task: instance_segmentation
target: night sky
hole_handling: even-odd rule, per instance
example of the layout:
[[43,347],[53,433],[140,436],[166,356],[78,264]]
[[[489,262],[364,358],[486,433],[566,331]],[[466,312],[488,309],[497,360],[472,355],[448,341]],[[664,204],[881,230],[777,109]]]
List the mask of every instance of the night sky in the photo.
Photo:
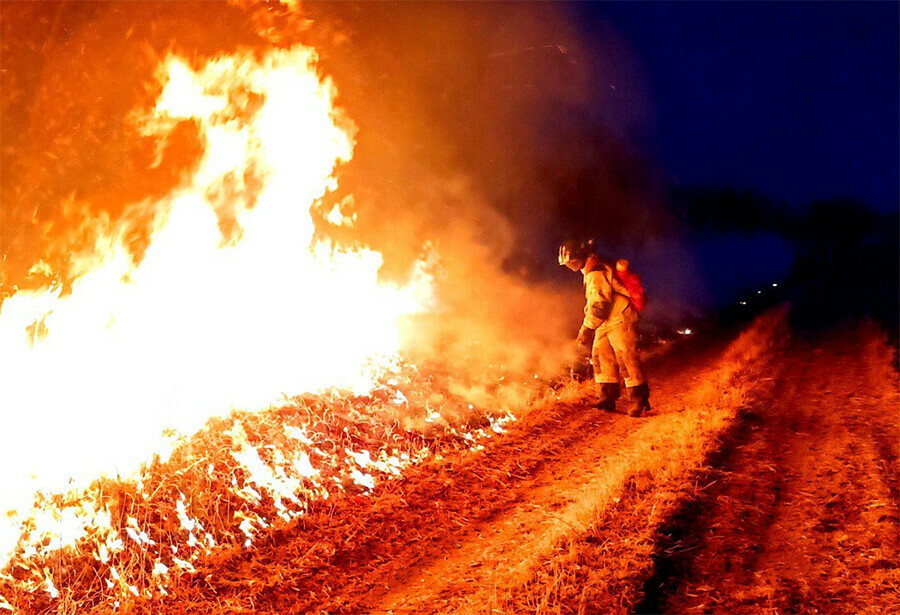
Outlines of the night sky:
[[600,20],[610,20],[628,42],[646,71],[655,122],[651,138],[674,184],[691,185],[724,185],[755,189],[774,199],[794,205],[836,197],[854,197],[881,211],[897,211],[899,194],[898,159],[900,155],[900,76],[898,39],[899,3],[653,3],[592,3],[577,5],[581,26],[587,36]]
[[[645,91],[648,121],[641,137],[661,169],[670,196],[683,188],[725,188],[751,192],[771,201],[773,207],[798,216],[815,202],[839,198],[852,199],[881,214],[897,214],[900,201],[900,76],[899,3],[651,3],[581,3],[574,7],[584,37],[612,27],[624,41]],[[750,297],[793,274],[798,254],[809,250],[776,223],[768,230],[690,229],[688,244],[699,289],[690,299],[695,305],[722,306]],[[894,229],[887,248],[859,266],[847,265],[849,277],[888,266],[887,277],[859,280],[880,307],[896,304],[896,239],[900,229]],[[887,218],[888,226],[896,226],[896,218]],[[656,284],[666,285],[665,275]]]

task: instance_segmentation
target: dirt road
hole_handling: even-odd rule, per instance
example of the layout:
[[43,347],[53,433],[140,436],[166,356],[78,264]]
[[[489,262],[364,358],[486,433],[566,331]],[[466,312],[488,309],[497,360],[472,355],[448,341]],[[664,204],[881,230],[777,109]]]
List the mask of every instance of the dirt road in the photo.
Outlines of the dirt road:
[[715,483],[692,505],[683,509],[668,531],[680,537],[682,549],[692,553],[689,558],[669,558],[664,590],[642,605],[649,611],[688,612],[743,612],[751,610],[786,612],[900,612],[900,520],[898,516],[898,450],[900,443],[896,373],[887,368],[894,360],[871,329],[857,329],[834,335],[824,341],[793,344],[780,360],[787,368],[772,404],[752,417],[752,431],[715,470]]
[[871,327],[783,345],[783,314],[756,324],[735,341],[667,357],[652,367],[654,413],[643,419],[601,413],[586,406],[587,387],[547,401],[479,452],[465,451],[427,463],[367,498],[351,499],[314,512],[295,528],[277,532],[255,549],[210,562],[192,584],[175,588],[171,597],[151,605],[155,612],[338,612],[357,613],[718,611],[897,611],[900,545],[897,480],[899,398],[891,351]]

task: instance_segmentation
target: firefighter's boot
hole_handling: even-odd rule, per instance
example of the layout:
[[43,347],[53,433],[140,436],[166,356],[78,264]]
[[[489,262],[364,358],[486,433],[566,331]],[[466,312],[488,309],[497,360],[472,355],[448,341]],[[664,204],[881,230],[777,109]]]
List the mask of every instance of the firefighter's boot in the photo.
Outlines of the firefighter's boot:
[[639,417],[649,412],[651,408],[649,401],[649,387],[647,382],[633,387],[626,387],[626,393],[629,404],[628,415],[632,417]]
[[619,383],[596,383],[597,403],[597,407],[602,410],[609,412],[616,412],[616,401],[620,395],[620,387]]

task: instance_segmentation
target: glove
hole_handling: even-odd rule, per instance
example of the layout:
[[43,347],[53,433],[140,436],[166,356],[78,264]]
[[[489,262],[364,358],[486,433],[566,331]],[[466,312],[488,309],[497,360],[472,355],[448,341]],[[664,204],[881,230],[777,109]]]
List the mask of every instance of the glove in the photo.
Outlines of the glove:
[[580,346],[586,347],[590,347],[593,340],[594,330],[584,326],[583,325],[580,329],[576,338],[576,344]]
[[604,321],[608,319],[611,313],[613,305],[611,301],[605,301],[593,303],[590,307],[591,314],[599,320]]

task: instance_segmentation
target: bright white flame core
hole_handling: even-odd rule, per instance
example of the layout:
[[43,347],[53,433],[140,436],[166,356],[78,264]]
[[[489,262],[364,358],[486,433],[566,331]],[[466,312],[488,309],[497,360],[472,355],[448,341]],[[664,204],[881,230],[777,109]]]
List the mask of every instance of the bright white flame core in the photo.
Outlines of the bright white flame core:
[[[179,188],[156,204],[151,244],[138,265],[114,234],[99,240],[96,255],[64,298],[58,291],[21,292],[4,301],[0,315],[0,367],[3,383],[2,433],[0,439],[0,512],[19,511],[8,525],[0,524],[0,568],[7,560],[18,537],[18,522],[28,515],[34,490],[54,491],[81,486],[100,475],[129,476],[155,453],[166,454],[163,428],[191,434],[212,415],[239,409],[262,409],[284,396],[336,387],[366,392],[384,365],[398,353],[400,320],[424,308],[431,295],[430,279],[418,266],[408,287],[378,283],[381,254],[368,250],[345,251],[314,242],[310,206],[336,185],[334,168],[352,156],[352,127],[333,107],[334,87],[316,76],[314,51],[299,46],[289,50],[274,50],[259,59],[246,52],[216,60],[195,71],[178,58],[169,58],[161,68],[164,89],[151,116],[141,120],[144,132],[164,138],[178,122],[189,119],[197,124],[205,152],[193,175]],[[217,212],[233,214],[240,231],[228,239],[222,236]]]

